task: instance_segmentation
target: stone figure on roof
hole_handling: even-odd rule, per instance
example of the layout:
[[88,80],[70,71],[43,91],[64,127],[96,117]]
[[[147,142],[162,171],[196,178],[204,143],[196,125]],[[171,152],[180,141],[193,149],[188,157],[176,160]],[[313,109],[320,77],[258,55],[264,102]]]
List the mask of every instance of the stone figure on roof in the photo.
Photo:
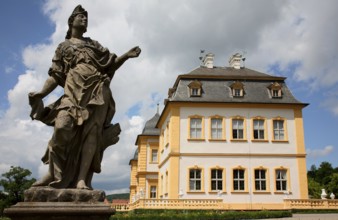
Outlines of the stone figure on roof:
[[[93,174],[102,171],[100,166],[104,150],[109,146],[116,143],[119,139],[120,128],[119,124],[110,124],[115,113],[115,103],[109,85],[117,69],[128,59],[138,57],[141,52],[140,47],[134,47],[120,57],[112,53],[97,41],[82,35],[87,31],[88,17],[87,11],[79,4],[69,17],[68,22],[69,29],[63,42],[58,45],[49,70],[49,76],[40,92],[29,92],[29,101],[32,108],[31,118],[37,120],[54,127],[54,133],[48,144],[46,152],[42,159],[44,163],[49,165],[49,169],[46,175],[36,182],[33,186],[48,186],[56,188],[67,188],[92,189],[91,183]],[[45,107],[42,99],[52,92],[58,86],[63,87],[64,93],[57,101]]]

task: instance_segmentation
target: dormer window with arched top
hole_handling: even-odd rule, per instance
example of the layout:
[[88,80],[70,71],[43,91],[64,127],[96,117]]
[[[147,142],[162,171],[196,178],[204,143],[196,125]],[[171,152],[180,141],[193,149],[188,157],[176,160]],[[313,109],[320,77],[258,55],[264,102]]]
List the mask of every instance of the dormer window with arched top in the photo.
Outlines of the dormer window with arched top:
[[200,97],[202,93],[202,83],[197,80],[196,80],[192,82],[187,86],[189,87],[189,91],[190,97]]
[[242,83],[238,81],[236,82],[234,82],[230,87],[232,92],[232,96],[235,97],[243,97],[244,95],[244,87],[243,83]]
[[274,98],[282,98],[282,88],[281,84],[277,83],[279,82],[275,82],[271,84],[268,88],[270,92],[271,97]]

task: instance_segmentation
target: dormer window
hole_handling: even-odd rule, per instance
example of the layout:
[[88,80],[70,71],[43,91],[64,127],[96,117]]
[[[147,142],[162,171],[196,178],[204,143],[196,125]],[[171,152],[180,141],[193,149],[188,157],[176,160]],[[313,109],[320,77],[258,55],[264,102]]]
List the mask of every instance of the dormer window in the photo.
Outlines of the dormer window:
[[243,97],[244,95],[244,87],[243,83],[242,83],[238,81],[234,83],[230,86],[230,87],[232,91],[232,96],[235,97]]
[[202,83],[197,80],[196,80],[192,82],[187,86],[189,87],[189,91],[190,97],[200,97],[202,93]]
[[270,90],[271,97],[274,98],[282,98],[282,88],[281,84],[280,84],[277,82],[273,83],[267,88]]

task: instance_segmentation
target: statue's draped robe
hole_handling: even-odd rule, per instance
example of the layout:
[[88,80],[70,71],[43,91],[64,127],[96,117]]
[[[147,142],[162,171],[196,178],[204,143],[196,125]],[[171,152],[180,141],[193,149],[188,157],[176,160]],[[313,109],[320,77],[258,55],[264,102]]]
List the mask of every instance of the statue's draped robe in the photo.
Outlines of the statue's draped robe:
[[[55,180],[49,185],[56,188],[68,188],[75,187],[81,163],[81,153],[83,149],[83,145],[86,141],[89,133],[95,131],[96,141],[95,146],[90,146],[91,150],[94,154],[86,182],[90,187],[91,178],[94,172],[101,172],[100,165],[105,147],[103,141],[103,133],[112,125],[110,124],[115,112],[115,104],[109,86],[111,80],[117,67],[115,54],[110,53],[108,49],[104,48],[96,41],[86,38],[84,43],[73,43],[69,40],[66,40],[60,44],[56,50],[49,73],[64,89],[64,95],[54,103],[44,108],[42,100],[30,97],[30,103],[32,107],[31,118],[39,120],[48,125],[54,126],[54,132],[53,136],[49,142],[46,153],[41,160],[45,163],[49,165]],[[58,133],[57,128],[64,131]]]

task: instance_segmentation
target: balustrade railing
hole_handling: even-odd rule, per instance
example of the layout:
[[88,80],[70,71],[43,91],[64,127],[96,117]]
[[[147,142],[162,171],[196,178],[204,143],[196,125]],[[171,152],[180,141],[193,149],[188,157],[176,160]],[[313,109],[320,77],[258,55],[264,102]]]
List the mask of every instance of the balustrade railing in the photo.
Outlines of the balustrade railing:
[[288,209],[338,209],[338,200],[334,200],[326,199],[325,200],[319,199],[286,199],[284,200],[285,208]]
[[222,199],[169,199],[140,199],[135,202],[130,204],[130,209],[222,209]]

